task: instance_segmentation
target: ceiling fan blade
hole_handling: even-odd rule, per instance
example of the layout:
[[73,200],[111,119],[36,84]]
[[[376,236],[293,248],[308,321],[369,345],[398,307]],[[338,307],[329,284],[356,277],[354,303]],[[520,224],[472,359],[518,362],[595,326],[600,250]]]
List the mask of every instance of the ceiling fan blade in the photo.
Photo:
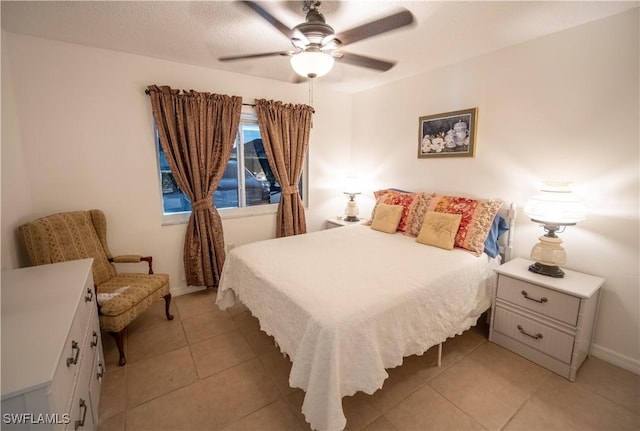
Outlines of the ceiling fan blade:
[[340,62],[357,66],[376,70],[381,71],[386,71],[392,68],[396,63],[356,54],[343,52],[338,53],[336,56],[336,60],[340,61]]
[[291,39],[296,35],[292,30],[277,19],[255,2],[246,0],[242,0],[242,4],[243,3],[254,11],[275,28],[288,38]]
[[405,9],[405,10],[371,22],[362,25],[340,33],[335,37],[340,41],[342,46],[384,33],[395,29],[409,25],[415,20],[411,12]]
[[218,58],[218,61],[224,62],[241,60],[257,58],[273,56],[289,56],[293,54],[293,52],[287,51],[278,51],[276,52],[271,52],[250,54],[233,56],[227,56]]

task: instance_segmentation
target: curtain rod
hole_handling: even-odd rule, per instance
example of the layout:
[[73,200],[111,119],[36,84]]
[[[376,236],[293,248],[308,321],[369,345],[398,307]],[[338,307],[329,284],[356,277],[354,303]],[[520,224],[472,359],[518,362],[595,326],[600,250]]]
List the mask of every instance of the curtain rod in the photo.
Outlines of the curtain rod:
[[[242,103],[242,106],[246,106],[255,107],[256,105],[254,104]],[[144,91],[146,95],[150,95],[150,91],[147,89],[144,90]]]

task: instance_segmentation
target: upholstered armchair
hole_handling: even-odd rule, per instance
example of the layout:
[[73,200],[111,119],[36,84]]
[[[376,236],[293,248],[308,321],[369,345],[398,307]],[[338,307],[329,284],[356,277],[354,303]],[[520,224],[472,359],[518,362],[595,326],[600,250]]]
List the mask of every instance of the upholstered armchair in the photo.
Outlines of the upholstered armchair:
[[[24,239],[31,263],[35,265],[40,265],[87,258],[93,258],[92,273],[97,294],[112,294],[99,296],[109,298],[98,305],[100,327],[115,339],[119,353],[119,365],[123,366],[126,362],[123,342],[127,326],[150,306],[154,301],[164,298],[166,319],[173,320],[170,310],[171,295],[169,288],[169,278],[167,274],[153,274],[152,257],[145,257],[137,255],[112,256],[107,244],[106,217],[102,211],[95,210],[59,213],[34,220],[19,227]],[[118,273],[114,263],[148,262],[148,274],[140,273]]]

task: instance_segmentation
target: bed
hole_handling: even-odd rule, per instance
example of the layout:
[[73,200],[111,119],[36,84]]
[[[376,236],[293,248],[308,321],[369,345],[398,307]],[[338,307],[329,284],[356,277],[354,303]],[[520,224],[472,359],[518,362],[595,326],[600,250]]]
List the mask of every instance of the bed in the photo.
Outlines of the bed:
[[[274,337],[280,349],[292,362],[289,385],[305,390],[302,412],[314,430],[341,430],[347,425],[342,408],[342,398],[360,391],[370,394],[381,388],[388,375],[385,369],[401,366],[404,356],[418,355],[473,326],[481,314],[489,308],[496,278],[493,270],[504,258],[455,247],[450,250],[420,243],[409,232],[408,213],[416,208],[404,205],[405,232],[388,233],[360,224],[249,244],[235,248],[228,253],[215,302],[223,310],[240,300],[260,322],[261,329]],[[513,223],[513,208],[502,208],[508,225]],[[510,242],[508,238],[502,250],[509,254]]]

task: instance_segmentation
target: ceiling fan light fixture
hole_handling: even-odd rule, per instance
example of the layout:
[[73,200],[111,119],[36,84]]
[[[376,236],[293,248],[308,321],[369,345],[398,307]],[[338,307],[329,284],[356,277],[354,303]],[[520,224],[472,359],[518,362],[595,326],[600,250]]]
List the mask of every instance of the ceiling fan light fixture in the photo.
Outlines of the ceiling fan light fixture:
[[321,0],[303,0],[303,11],[306,15],[304,21],[291,29],[271,14],[255,1],[239,0],[238,2],[244,4],[274,28],[289,39],[294,48],[294,51],[281,51],[219,57],[219,61],[232,61],[273,56],[290,56],[290,64],[295,73],[306,78],[313,78],[325,75],[332,69],[335,60],[339,60],[343,63],[384,72],[393,67],[395,63],[362,55],[351,54],[342,50],[346,45],[386,33],[390,31],[411,25],[415,21],[412,13],[404,7],[400,11],[338,33],[328,24],[319,9]]
[[290,61],[291,66],[296,73],[301,76],[311,78],[320,77],[327,74],[332,69],[334,62],[334,57],[327,53],[319,51],[310,51],[308,50],[291,56]]

